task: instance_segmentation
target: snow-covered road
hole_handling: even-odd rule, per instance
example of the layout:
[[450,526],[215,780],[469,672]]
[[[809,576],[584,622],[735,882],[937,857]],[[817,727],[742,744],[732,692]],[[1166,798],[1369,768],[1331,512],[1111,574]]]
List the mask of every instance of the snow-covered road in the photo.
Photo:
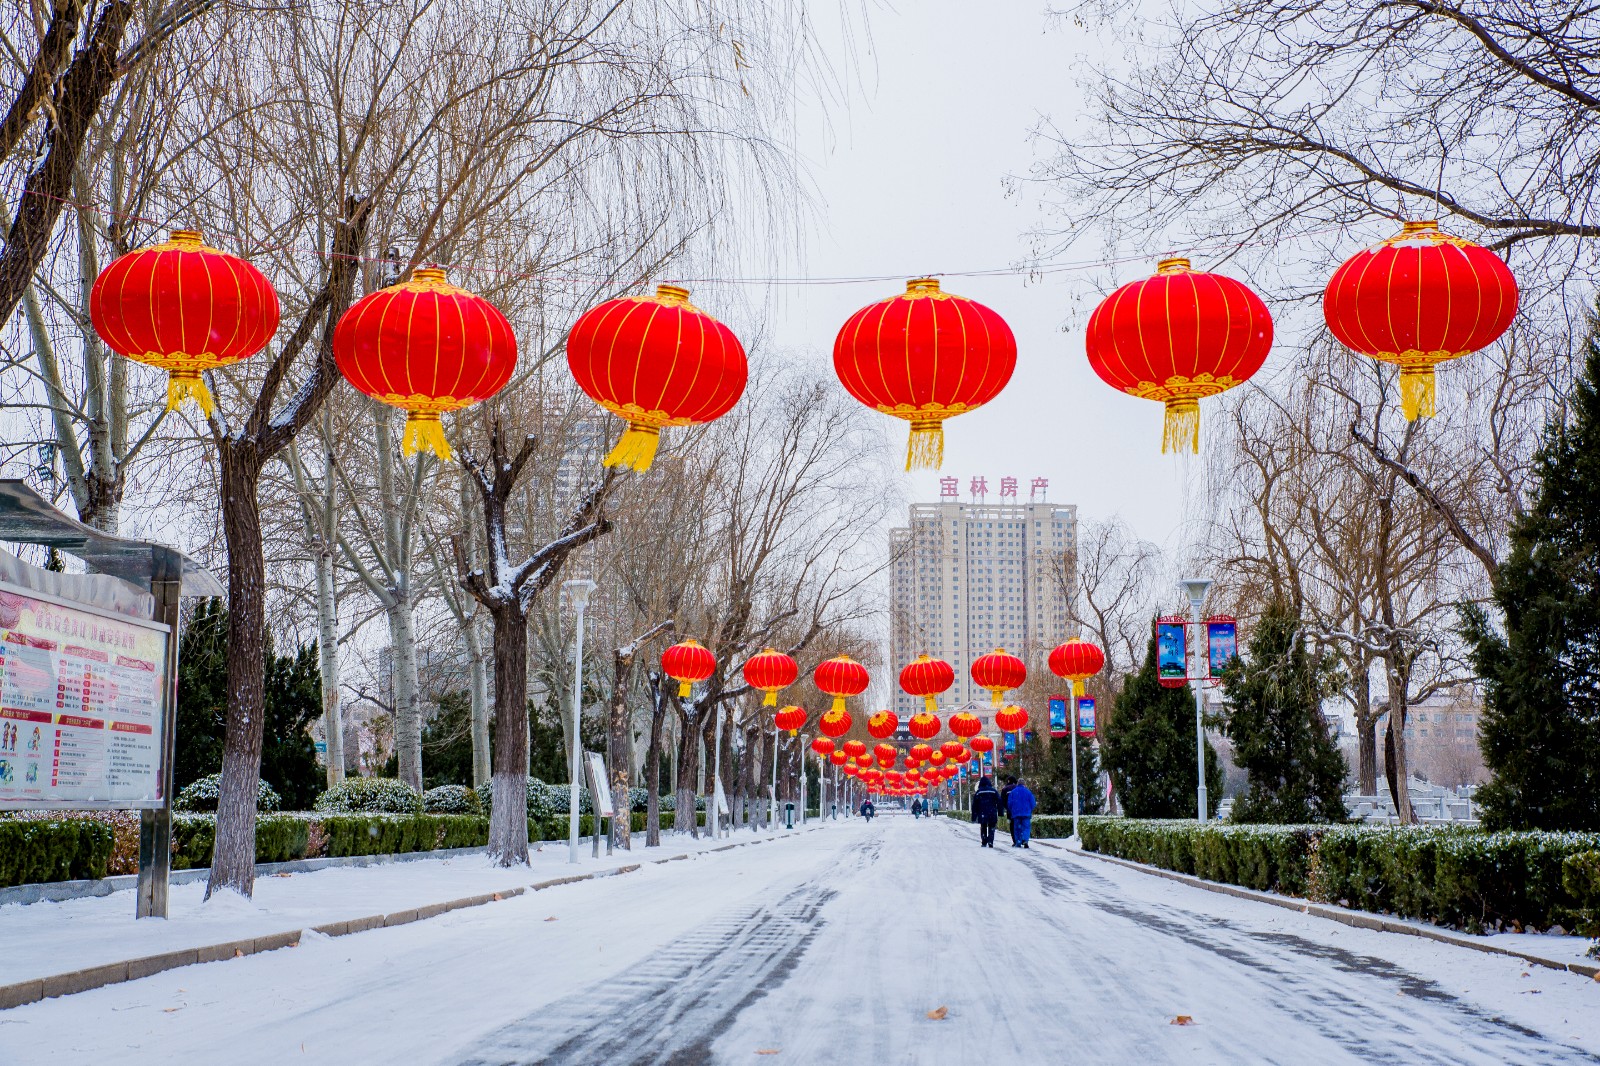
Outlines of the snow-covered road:
[[970,826],[882,817],[871,825],[837,824],[771,845],[700,856],[396,927],[195,967],[0,1013],[0,1063],[36,1063],[310,1062],[319,1063],[893,1063],[1543,1063],[1600,1062],[1600,982],[1417,938],[1356,929],[1278,908],[1207,892],[1060,850],[980,850]]

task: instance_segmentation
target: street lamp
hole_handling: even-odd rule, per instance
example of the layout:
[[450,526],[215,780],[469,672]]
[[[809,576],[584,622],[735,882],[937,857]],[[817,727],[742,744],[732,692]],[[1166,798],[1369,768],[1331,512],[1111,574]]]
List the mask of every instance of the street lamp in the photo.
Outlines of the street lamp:
[[[1198,782],[1197,791],[1198,807],[1197,820],[1203,823],[1207,821],[1208,811],[1206,776],[1202,678],[1195,676],[1190,679],[1194,694],[1196,723]],[[1191,608],[1191,619],[1195,626],[1196,640],[1201,635],[1201,613],[1203,602],[1212,582],[1207,579],[1192,578],[1179,581],[1179,585],[1188,597]],[[1199,650],[1198,646],[1195,650],[1194,661],[1198,662]]]
[[577,615],[572,701],[572,748],[570,773],[569,828],[569,863],[578,863],[579,813],[579,781],[581,773],[582,742],[581,737],[581,697],[585,608],[596,585],[594,581],[587,579],[573,579],[563,582],[562,587]]

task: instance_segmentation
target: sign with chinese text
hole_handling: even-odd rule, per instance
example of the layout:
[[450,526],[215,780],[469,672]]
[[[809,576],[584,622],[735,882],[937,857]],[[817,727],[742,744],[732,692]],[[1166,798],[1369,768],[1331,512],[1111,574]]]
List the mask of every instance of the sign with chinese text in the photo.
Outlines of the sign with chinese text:
[[1218,679],[1228,664],[1238,657],[1237,643],[1236,620],[1229,618],[1209,619],[1206,625],[1208,649],[1209,678]]
[[1077,725],[1078,735],[1082,737],[1094,737],[1096,733],[1096,702],[1094,698],[1085,696],[1078,699],[1078,721]]
[[1181,620],[1160,620],[1157,626],[1157,662],[1158,678],[1164,687],[1182,687],[1187,678],[1186,636],[1185,627]]

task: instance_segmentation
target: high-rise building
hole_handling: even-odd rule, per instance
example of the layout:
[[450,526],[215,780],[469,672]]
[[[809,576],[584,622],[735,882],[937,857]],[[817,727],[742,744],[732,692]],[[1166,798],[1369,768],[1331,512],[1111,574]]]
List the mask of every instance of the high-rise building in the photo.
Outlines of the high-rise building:
[[[945,659],[956,667],[957,683],[940,701],[948,705],[988,698],[972,684],[965,668],[975,657],[1001,646],[1034,665],[1041,662],[1040,654],[1068,637],[1068,598],[1076,540],[1076,507],[1045,502],[1046,479],[1034,478],[1029,502],[1017,502],[1015,478],[1001,479],[999,503],[987,503],[987,479],[972,478],[970,501],[956,499],[956,478],[943,478],[940,503],[912,504],[907,527],[891,529],[891,662],[894,673],[922,653]],[[891,707],[904,719],[921,708],[921,701],[900,691],[896,684]]]

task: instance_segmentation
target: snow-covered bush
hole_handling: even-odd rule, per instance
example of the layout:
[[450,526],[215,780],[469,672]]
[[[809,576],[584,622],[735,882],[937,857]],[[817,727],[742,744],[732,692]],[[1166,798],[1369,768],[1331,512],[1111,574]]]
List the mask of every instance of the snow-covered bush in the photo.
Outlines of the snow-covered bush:
[[440,785],[423,793],[423,806],[426,813],[449,814],[479,814],[482,808],[478,795],[473,789],[465,785]]
[[658,798],[658,809],[663,814],[675,812],[676,806],[675,795],[671,794],[664,794]]
[[[216,811],[219,799],[221,774],[217,773],[202,778],[184,787],[174,798],[173,807],[175,811],[200,813]],[[261,812],[275,812],[281,808],[281,796],[264,780],[259,780],[258,785],[257,810]]]
[[629,789],[629,803],[631,812],[643,812],[647,811],[648,795],[648,789],[636,787]]
[[402,814],[419,813],[422,809],[422,796],[408,785],[396,779],[354,777],[337,784],[319,795],[313,807],[316,811],[326,813],[395,813]]
[[[528,777],[526,781],[526,791],[528,815],[530,819],[539,820],[565,815],[569,812],[570,800],[569,786],[564,784],[548,784],[536,778]],[[477,787],[476,792],[486,811],[492,807],[492,780]],[[586,788],[579,788],[579,813],[588,813],[592,811],[591,798]]]

